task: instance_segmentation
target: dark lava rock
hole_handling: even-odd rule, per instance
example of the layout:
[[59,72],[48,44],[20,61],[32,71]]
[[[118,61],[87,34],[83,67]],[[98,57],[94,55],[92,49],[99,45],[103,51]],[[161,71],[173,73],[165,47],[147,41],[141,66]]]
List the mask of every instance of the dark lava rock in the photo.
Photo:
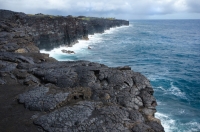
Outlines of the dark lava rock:
[[[23,13],[19,13],[5,10],[0,10],[0,45],[2,44],[1,51],[11,51],[20,49],[24,52],[39,52],[38,46],[41,49],[47,49],[49,50],[62,45],[66,45],[70,46],[76,43],[80,39],[88,40],[88,35],[96,33],[102,33],[106,30],[112,28],[110,27],[115,27],[123,25],[129,25],[129,22],[124,20],[119,20],[115,19],[111,20],[107,19],[99,18],[88,17],[86,20],[81,17],[73,17],[53,16],[40,14],[32,15],[27,15]],[[11,43],[6,45],[5,43]]]
[[66,50],[62,49],[64,50],[61,50],[63,53],[74,54],[76,53],[74,51]]
[[47,47],[51,48],[64,44],[71,45],[79,39],[86,37],[88,35],[96,32],[101,33],[105,30],[115,26],[128,25],[128,21],[118,20],[111,20],[95,18],[90,18],[90,20],[85,20],[86,17],[73,18],[72,16],[68,17],[52,17],[47,15],[39,14],[33,16],[29,16],[23,13],[18,13],[10,11],[2,10],[0,12],[0,104],[0,118],[0,131],[47,131],[51,132],[58,131],[66,132],[77,131],[111,131],[115,132],[122,131],[127,131],[146,132],[144,131],[160,132],[164,131],[159,119],[154,118],[156,110],[156,100],[153,95],[153,90],[147,78],[139,73],[133,71],[128,66],[112,68],[104,65],[87,61],[66,61],[60,62],[50,57],[46,54],[39,53],[39,47]]

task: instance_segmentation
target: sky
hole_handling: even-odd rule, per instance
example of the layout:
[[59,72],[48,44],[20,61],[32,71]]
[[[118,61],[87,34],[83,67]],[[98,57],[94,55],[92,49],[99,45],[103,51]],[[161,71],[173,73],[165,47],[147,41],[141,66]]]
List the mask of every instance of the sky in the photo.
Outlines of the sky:
[[13,10],[11,11],[23,12],[27,14],[34,14],[39,13],[55,15],[61,15],[68,16],[66,15],[78,16],[83,15],[83,16],[106,17],[110,17],[114,18],[131,20],[136,19],[200,19],[200,0],[0,0],[0,9]]

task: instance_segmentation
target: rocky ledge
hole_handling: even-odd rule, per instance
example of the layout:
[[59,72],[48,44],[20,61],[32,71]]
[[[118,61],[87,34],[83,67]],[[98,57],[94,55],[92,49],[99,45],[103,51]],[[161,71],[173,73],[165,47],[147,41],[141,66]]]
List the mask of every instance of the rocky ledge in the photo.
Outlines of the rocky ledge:
[[154,118],[156,110],[156,100],[153,95],[153,90],[148,79],[139,73],[132,71],[129,66],[111,68],[101,64],[86,61],[60,62],[50,57],[46,54],[39,53],[39,47],[51,48],[62,44],[71,45],[79,39],[85,39],[88,35],[97,32],[101,33],[106,29],[117,26],[128,25],[128,21],[91,18],[88,20],[82,17],[55,17],[45,16],[40,14],[32,16],[27,15],[23,13],[18,13],[4,10],[0,10],[0,15],[0,104],[0,127],[0,131],[42,131],[57,132],[99,131],[110,132],[125,131],[146,132],[144,131],[159,132],[164,131],[159,119]]

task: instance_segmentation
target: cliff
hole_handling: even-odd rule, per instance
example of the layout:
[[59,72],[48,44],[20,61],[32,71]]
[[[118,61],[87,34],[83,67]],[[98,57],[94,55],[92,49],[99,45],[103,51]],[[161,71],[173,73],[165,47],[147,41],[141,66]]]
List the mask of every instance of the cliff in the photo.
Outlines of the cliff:
[[[97,18],[89,17],[75,17],[69,16],[65,17],[61,16],[55,16],[39,14],[33,15],[27,15],[23,13],[18,13],[10,11],[2,10],[0,13],[0,22],[1,32],[5,32],[1,38],[4,38],[4,42],[7,41],[7,43],[15,43],[26,52],[39,52],[39,49],[33,47],[34,45],[40,48],[49,49],[49,50],[61,45],[71,45],[76,43],[78,39],[88,39],[88,34],[101,33],[110,28],[119,26],[124,25],[129,25],[129,21],[119,20],[113,20]],[[18,49],[13,46],[12,47],[12,51]],[[0,51],[8,50],[4,48]],[[10,34],[6,34],[7,31]]]
[[51,49],[51,48],[62,45],[71,45],[77,42],[78,39],[88,39],[88,34],[101,33],[106,29],[113,27],[124,25],[128,25],[129,21],[119,20],[113,20],[88,17],[56,16],[52,16],[40,14],[34,15],[28,15],[11,11],[1,10],[0,13],[0,106],[0,127],[0,131],[47,131],[51,132],[56,131],[110,131],[142,131],[140,132],[150,131],[155,132],[164,130],[159,120],[154,117],[156,110],[156,100],[153,95],[153,90],[148,79],[139,73],[132,71],[129,66],[112,68],[101,64],[86,61],[60,62],[48,56],[48,54],[40,54],[39,48]]

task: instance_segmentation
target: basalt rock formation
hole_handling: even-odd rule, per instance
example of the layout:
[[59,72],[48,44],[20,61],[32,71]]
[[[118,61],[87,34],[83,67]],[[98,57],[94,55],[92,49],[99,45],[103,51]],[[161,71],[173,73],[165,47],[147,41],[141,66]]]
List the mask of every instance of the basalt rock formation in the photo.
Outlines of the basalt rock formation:
[[[3,43],[10,43],[10,50],[15,50],[20,48],[15,46],[19,45],[22,49],[18,52],[22,51],[27,52],[39,52],[39,49],[37,47],[47,49],[52,49],[61,45],[66,45],[70,46],[76,43],[78,39],[88,39],[88,34],[101,33],[110,28],[125,25],[129,25],[129,21],[119,20],[113,20],[97,18],[89,17],[81,17],[83,18],[76,17],[66,16],[68,17],[60,16],[53,16],[40,14],[34,15],[27,15],[23,13],[18,13],[10,11],[2,10],[0,12],[0,22],[1,20],[0,26],[1,34],[0,38]],[[8,46],[0,50],[7,50]],[[38,46],[33,48],[33,45]]]
[[117,26],[128,25],[128,21],[118,20],[113,20],[94,18],[87,20],[78,17],[76,18],[70,16],[66,17],[53,17],[40,14],[32,16],[29,16],[23,13],[18,13],[10,11],[1,10],[0,13],[0,106],[0,131],[47,131],[51,132],[92,131],[116,132],[121,131],[146,132],[144,131],[157,132],[162,132],[164,130],[159,120],[154,117],[156,110],[156,100],[153,95],[153,90],[148,79],[139,73],[132,71],[129,66],[111,68],[101,64],[86,61],[60,62],[50,57],[46,54],[40,53],[38,47],[50,49],[63,44],[68,45],[72,45],[79,39],[87,39],[88,34],[101,33],[106,29]]

